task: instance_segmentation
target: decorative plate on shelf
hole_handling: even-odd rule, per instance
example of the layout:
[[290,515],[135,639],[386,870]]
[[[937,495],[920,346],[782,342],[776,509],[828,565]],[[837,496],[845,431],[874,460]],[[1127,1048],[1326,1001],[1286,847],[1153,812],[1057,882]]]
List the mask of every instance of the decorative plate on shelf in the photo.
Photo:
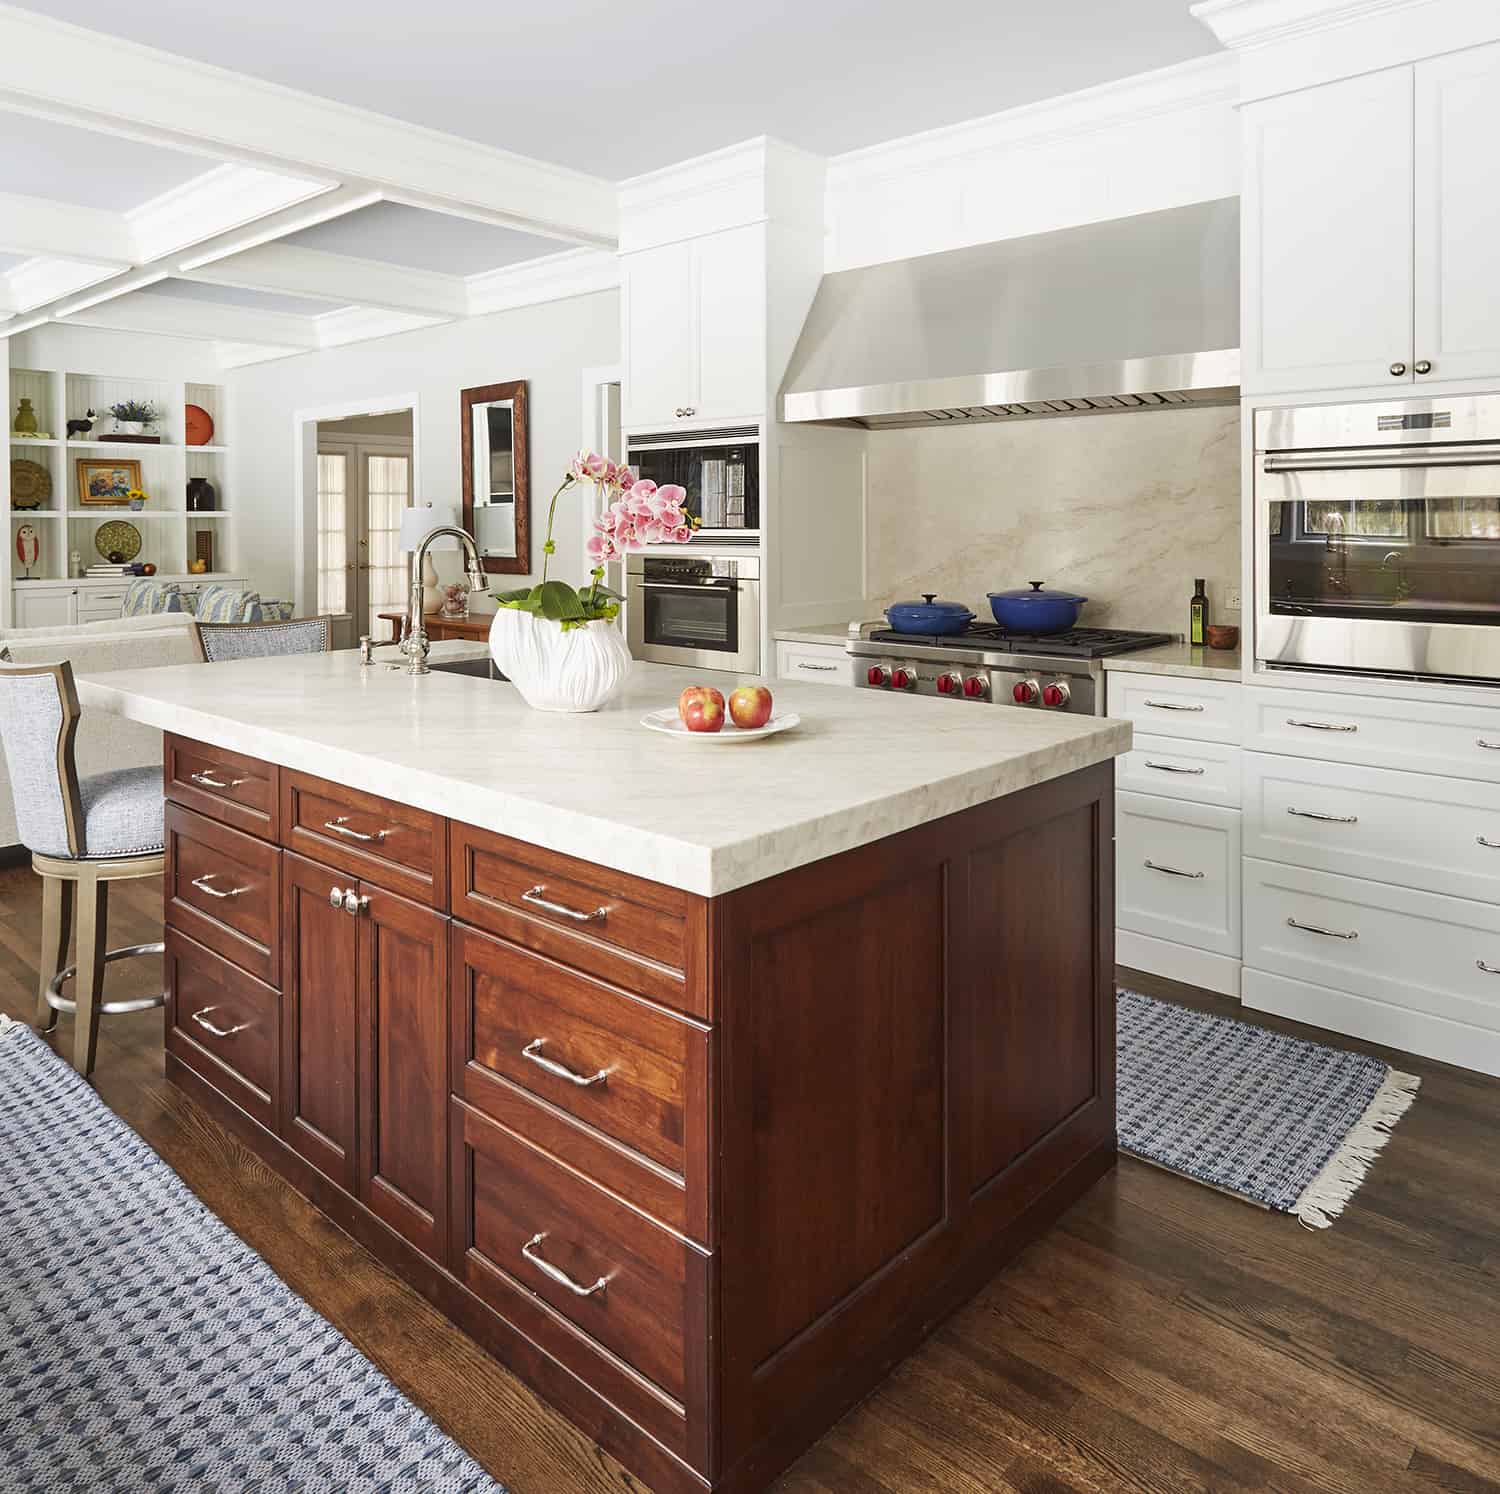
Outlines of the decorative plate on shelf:
[[12,460],[10,470],[12,507],[21,510],[38,509],[45,505],[52,493],[52,478],[48,468],[36,462],[26,459]]
[[681,720],[676,707],[669,707],[649,713],[641,719],[641,725],[680,740],[688,740],[709,744],[724,744],[757,741],[793,728],[800,724],[800,715],[792,712],[775,713],[762,727],[745,729],[739,728],[726,719],[724,727],[717,733],[690,731]]
[[214,422],[208,411],[195,404],[190,403],[185,406],[185,444],[190,447],[207,445],[212,441],[215,429]]
[[[100,556],[114,563],[125,564],[133,561],[140,552],[142,545],[141,533],[132,523],[117,519],[105,522],[96,530],[93,537],[95,547]],[[120,560],[113,559],[117,554]]]

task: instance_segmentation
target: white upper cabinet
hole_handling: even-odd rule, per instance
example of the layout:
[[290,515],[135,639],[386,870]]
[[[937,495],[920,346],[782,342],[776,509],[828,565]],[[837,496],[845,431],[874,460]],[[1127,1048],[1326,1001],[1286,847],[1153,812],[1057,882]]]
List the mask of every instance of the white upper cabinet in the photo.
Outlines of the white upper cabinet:
[[[1406,390],[1413,379],[1413,70],[1405,66],[1252,104],[1245,109],[1243,388],[1252,394],[1383,385]],[[1476,139],[1468,144],[1475,170],[1485,142]]]
[[1500,171],[1496,153],[1500,135],[1500,43],[1420,63],[1415,68],[1416,211],[1415,364],[1420,384],[1424,365],[1430,364],[1429,379],[1495,378],[1500,372],[1500,296],[1497,292],[1497,269],[1500,265]]
[[764,414],[767,403],[766,329],[768,296],[764,225],[752,224],[690,240],[642,250],[623,256],[624,356],[623,423],[630,428],[668,428],[686,420],[752,419]]

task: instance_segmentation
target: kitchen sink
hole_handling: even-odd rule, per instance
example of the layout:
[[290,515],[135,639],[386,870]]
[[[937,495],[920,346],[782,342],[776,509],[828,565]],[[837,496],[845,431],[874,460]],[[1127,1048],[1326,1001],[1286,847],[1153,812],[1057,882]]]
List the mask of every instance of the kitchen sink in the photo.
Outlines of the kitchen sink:
[[485,657],[452,661],[428,661],[428,667],[431,672],[439,672],[459,674],[505,682],[507,678],[496,667],[492,658]]

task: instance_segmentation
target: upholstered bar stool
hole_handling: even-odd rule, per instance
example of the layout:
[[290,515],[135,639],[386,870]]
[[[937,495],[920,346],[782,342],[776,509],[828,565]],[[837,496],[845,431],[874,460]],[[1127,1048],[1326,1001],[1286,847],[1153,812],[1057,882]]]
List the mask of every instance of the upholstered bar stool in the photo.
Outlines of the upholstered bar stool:
[[[58,1011],[75,1013],[74,1067],[86,1076],[94,1067],[100,1016],[162,1007],[164,993],[111,1001],[103,1000],[105,964],[137,956],[162,955],[162,942],[105,950],[109,885],[121,880],[163,877],[164,853],[162,774],[157,765],[115,770],[79,779],[74,759],[74,743],[80,711],[70,664],[0,667],[0,741],[12,786],[18,832],[43,883],[42,942],[36,1027],[45,1032],[54,1028]],[[75,910],[77,917],[77,965],[64,967]],[[60,994],[67,980],[74,979],[75,1000]]]

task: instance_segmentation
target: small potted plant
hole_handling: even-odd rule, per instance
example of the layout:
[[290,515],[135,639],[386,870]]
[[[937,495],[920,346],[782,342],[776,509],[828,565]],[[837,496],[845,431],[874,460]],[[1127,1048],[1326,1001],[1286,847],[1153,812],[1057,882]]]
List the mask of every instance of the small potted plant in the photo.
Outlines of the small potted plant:
[[[549,504],[541,581],[537,585],[496,595],[497,610],[490,631],[490,649],[499,669],[514,683],[527,703],[535,709],[564,712],[590,712],[606,704],[623,686],[631,664],[629,650],[615,625],[623,597],[603,584],[605,563],[618,559],[624,551],[691,540],[694,525],[683,509],[684,488],[635,479],[631,470],[592,453],[578,453]],[[586,551],[594,563],[590,584],[579,591],[565,582],[547,579],[549,562],[556,549],[552,536],[558,499],[565,490],[587,481],[608,504],[594,520]]]
[[130,488],[125,495],[130,511],[142,511],[150,495],[146,491],[140,488]]
[[112,435],[137,437],[147,433],[147,428],[155,425],[158,418],[156,407],[150,402],[131,399],[117,403],[109,408],[114,421]]

